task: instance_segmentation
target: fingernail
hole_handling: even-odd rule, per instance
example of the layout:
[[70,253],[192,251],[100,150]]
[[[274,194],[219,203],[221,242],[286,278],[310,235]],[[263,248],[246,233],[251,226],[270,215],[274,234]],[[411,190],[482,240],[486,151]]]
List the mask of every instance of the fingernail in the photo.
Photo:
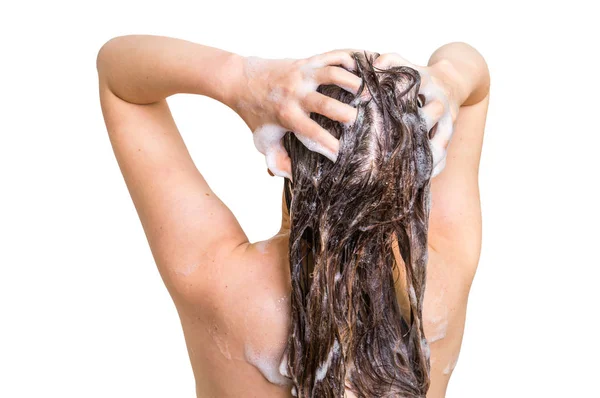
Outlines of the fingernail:
[[323,148],[323,151],[318,152],[325,156],[330,160],[335,163],[337,160],[337,153],[332,151],[325,148]]

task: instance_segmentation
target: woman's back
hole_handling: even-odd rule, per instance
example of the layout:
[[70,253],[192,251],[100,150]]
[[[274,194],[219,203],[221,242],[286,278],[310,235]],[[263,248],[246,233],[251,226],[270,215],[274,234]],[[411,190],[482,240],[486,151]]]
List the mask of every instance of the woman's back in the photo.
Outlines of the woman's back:
[[[240,246],[219,261],[210,262],[210,286],[201,294],[193,287],[200,283],[197,278],[206,278],[204,272],[196,274],[190,269],[181,271],[178,276],[181,280],[182,291],[175,296],[196,381],[198,397],[233,397],[246,396],[269,397],[291,397],[291,381],[280,373],[280,367],[285,351],[289,330],[290,308],[290,282],[288,254],[289,234],[282,232],[269,240]],[[467,297],[474,265],[451,259],[453,255],[443,256],[429,246],[430,253],[423,318],[426,335],[431,345],[431,385],[427,398],[444,398],[448,381],[456,363],[462,338]]]
[[[251,244],[233,215],[214,193],[196,168],[175,125],[165,98],[178,92],[208,95],[234,108],[250,127],[276,119],[278,123],[295,125],[291,130],[314,149],[334,160],[337,141],[325,130],[311,123],[306,114],[292,110],[299,106],[345,124],[357,111],[346,104],[326,101],[303,83],[333,84],[357,92],[356,76],[349,73],[353,60],[346,51],[334,51],[305,60],[253,61],[216,49],[175,39],[147,36],[133,36],[115,39],[104,45],[97,57],[102,108],[112,146],[137,210],[158,268],[180,315],[200,397],[255,396],[290,396],[291,386],[283,374],[290,370],[283,357],[290,332],[290,319],[295,315],[290,304],[291,283],[287,218],[285,212],[281,234],[267,242]],[[447,153],[445,170],[431,180],[431,205],[427,237],[429,256],[423,314],[425,334],[429,340],[431,352],[431,382],[428,397],[443,397],[448,377],[456,361],[462,336],[468,291],[478,262],[481,239],[481,219],[478,188],[478,168],[488,101],[486,64],[475,50],[461,43],[443,46],[432,55],[430,73],[435,96],[441,92],[441,101],[427,97],[423,109],[428,128],[435,124],[436,102],[447,111],[449,101],[462,106],[457,120],[457,110],[452,110],[452,121],[456,120],[456,129],[451,144],[452,123],[432,128],[430,133],[432,148]],[[405,310],[407,301],[413,306],[414,300],[401,285],[396,285],[398,308]],[[285,173],[285,156],[280,148],[266,156]],[[315,368],[321,382],[329,364]],[[384,62],[395,62],[395,57],[381,56]],[[425,384],[414,387],[420,397]],[[313,138],[325,146],[314,146]],[[278,96],[270,90],[274,85]]]
[[[272,397],[288,397],[291,393],[290,381],[278,373],[289,330],[290,304],[289,267],[286,262],[287,252],[287,235],[278,235],[268,241],[241,245],[230,253],[210,262],[209,269],[199,273],[192,272],[179,274],[183,291],[174,294],[182,322],[188,351],[196,380],[198,397],[238,397],[243,396]],[[210,272],[209,285],[198,290],[193,287],[206,283],[206,272]]]

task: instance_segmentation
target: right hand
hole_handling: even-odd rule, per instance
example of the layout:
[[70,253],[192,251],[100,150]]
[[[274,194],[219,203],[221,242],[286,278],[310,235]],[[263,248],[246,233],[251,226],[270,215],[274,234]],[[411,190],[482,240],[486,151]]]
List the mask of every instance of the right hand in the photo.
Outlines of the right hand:
[[265,155],[269,170],[277,175],[291,178],[291,161],[280,140],[287,131],[292,131],[307,148],[317,152],[335,162],[339,148],[339,141],[309,117],[314,112],[343,123],[352,124],[356,118],[357,110],[351,106],[317,92],[318,86],[324,84],[334,84],[350,92],[357,93],[362,79],[347,70],[356,70],[355,62],[349,51],[338,50],[303,59],[284,59],[278,60],[249,57],[244,59],[244,70],[241,83],[236,86],[236,102],[232,108],[239,114],[253,132],[255,145],[259,151]]
[[441,62],[428,66],[419,66],[411,63],[396,53],[388,53],[380,56],[374,62],[374,66],[381,69],[387,69],[399,66],[408,66],[418,71],[421,77],[421,82],[419,94],[424,100],[419,112],[425,121],[429,135],[430,145],[433,157],[433,167],[432,178],[439,174],[445,166],[447,148],[454,131],[454,126],[462,103],[459,90],[452,78],[452,66],[445,62]]

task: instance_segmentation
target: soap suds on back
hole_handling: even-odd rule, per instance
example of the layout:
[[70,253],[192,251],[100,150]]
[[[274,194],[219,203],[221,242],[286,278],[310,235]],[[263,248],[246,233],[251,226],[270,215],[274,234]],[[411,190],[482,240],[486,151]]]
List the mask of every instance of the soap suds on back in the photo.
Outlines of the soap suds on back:
[[255,247],[260,253],[265,254],[269,253],[269,249],[270,241],[266,240],[268,241],[261,241],[256,243],[255,246]]
[[454,370],[456,366],[458,361],[458,357],[457,357],[447,365],[443,372],[444,375],[448,375]]
[[430,279],[428,283],[431,290],[426,290],[425,295],[423,317],[425,334],[430,344],[446,338],[449,326],[450,317],[450,309],[448,305],[448,280],[450,280],[448,273],[448,268],[435,263],[437,264],[429,269]]
[[429,324],[429,331],[428,340],[429,344],[430,344],[443,339],[446,337],[448,325],[447,311],[446,309],[445,313],[436,315],[436,316],[428,318],[427,321]]
[[199,264],[197,263],[190,263],[188,264],[175,270],[175,273],[182,276],[188,276],[190,275],[198,268]]
[[245,356],[247,361],[258,369],[263,376],[271,383],[282,386],[289,386],[292,381],[280,373],[281,367],[279,361],[276,357],[260,352],[254,350],[250,345],[246,345],[245,350]]
[[290,308],[290,304],[289,302],[291,297],[291,294],[280,297],[277,301],[275,307],[278,312]]
[[287,350],[286,350],[281,360],[279,367],[279,373],[283,376],[290,378],[291,376],[288,371],[288,357]]

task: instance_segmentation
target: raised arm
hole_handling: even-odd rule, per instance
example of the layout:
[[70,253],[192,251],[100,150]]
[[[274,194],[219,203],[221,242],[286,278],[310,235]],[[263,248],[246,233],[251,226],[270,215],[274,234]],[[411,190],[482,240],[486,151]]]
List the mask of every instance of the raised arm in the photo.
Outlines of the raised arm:
[[225,255],[235,247],[247,241],[246,236],[229,210],[214,194],[194,165],[172,117],[165,98],[176,93],[189,93],[206,95],[224,102],[232,86],[228,82],[229,73],[235,72],[235,56],[228,52],[176,39],[148,36],[128,36],[111,39],[99,51],[97,64],[101,105],[111,143],[117,160],[136,208],[161,275],[171,293],[180,290],[181,278],[206,265],[209,260]]
[[[316,111],[336,120],[349,121],[355,116],[355,109],[342,103],[329,101],[316,92],[317,85],[326,83],[343,85],[350,90],[356,90],[360,82],[353,74],[333,65],[348,65],[353,59],[345,52],[334,52],[302,60],[266,60],[244,57],[218,49],[178,39],[153,36],[125,36],[110,40],[99,51],[97,62],[101,106],[112,146],[143,226],[158,267],[170,291],[181,288],[178,283],[196,273],[200,282],[207,267],[247,241],[246,236],[229,210],[216,196],[196,168],[177,129],[166,102],[168,96],[178,93],[205,95],[222,102],[237,112],[253,131],[264,127],[291,130],[313,144],[315,149],[335,155],[337,141],[308,117],[310,111]],[[271,142],[260,142],[266,154],[274,148],[277,152],[279,144],[271,135]],[[285,170],[286,153],[276,152],[275,166]]]
[[183,93],[205,95],[227,104],[227,98],[231,97],[233,88],[229,77],[239,73],[239,57],[233,53],[191,42],[167,37],[138,35],[118,37],[110,40],[100,49],[97,60],[97,66],[101,85],[109,89],[114,95],[127,102],[135,104],[150,104],[158,102],[174,94]]
[[486,62],[477,50],[465,43],[451,43],[441,47],[432,54],[428,64],[439,71],[437,75],[447,91],[452,92],[459,107],[453,122],[453,132],[451,140],[445,144],[446,155],[445,168],[432,182],[432,207],[430,221],[430,242],[441,254],[458,260],[462,264],[454,264],[464,270],[465,280],[470,283],[478,263],[481,244],[481,215],[479,193],[479,167],[489,100],[490,76]]

